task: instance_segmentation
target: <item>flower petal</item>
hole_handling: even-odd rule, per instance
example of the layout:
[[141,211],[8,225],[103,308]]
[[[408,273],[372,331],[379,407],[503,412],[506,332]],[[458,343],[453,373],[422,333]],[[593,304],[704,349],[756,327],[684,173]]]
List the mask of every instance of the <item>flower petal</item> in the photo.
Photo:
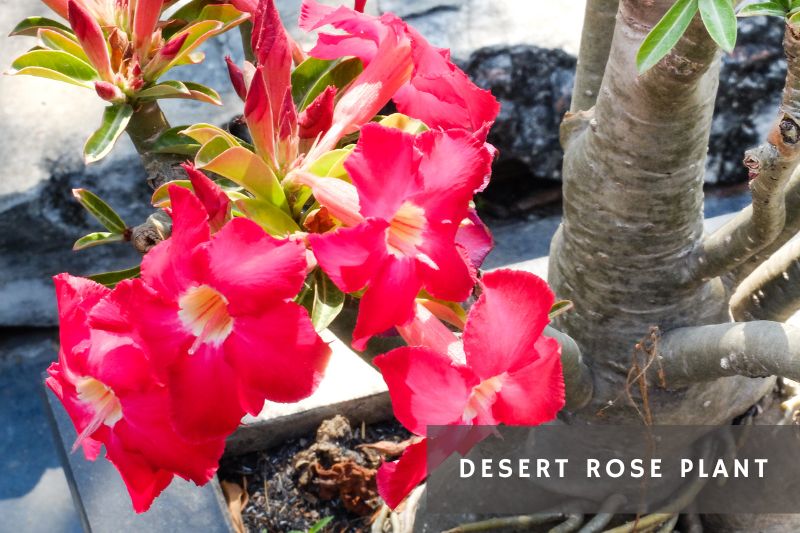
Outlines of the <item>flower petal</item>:
[[233,366],[237,374],[248,390],[258,391],[261,404],[251,413],[256,416],[263,406],[264,399],[277,402],[295,402],[307,397],[316,389],[323,376],[330,354],[330,349],[315,331],[305,309],[294,303],[288,303],[275,306],[258,316],[238,318],[233,330],[224,346],[226,356]]
[[379,272],[387,254],[385,241],[387,224],[383,220],[370,219],[352,228],[341,228],[333,232],[320,235],[309,235],[309,241],[313,252],[321,268],[342,291],[350,293],[360,290]]
[[475,273],[471,266],[464,250],[456,245],[454,241],[455,237],[452,225],[433,225],[429,227],[425,234],[423,242],[419,249],[433,262],[420,261],[419,267],[426,291],[435,297],[450,301],[459,302],[466,300],[471,293],[476,280]]
[[535,346],[544,328],[549,322],[548,314],[555,297],[544,280],[528,272],[508,270],[499,270],[485,274],[482,279],[483,292],[470,311],[464,332],[463,340],[468,364],[482,380],[507,372],[512,373],[538,359]]
[[494,242],[493,237],[489,229],[482,221],[474,209],[470,209],[468,215],[460,224],[456,234],[456,243],[464,248],[473,267],[477,270],[482,265],[485,259],[494,247]]
[[373,122],[362,127],[359,140],[351,155],[345,160],[344,165],[358,191],[361,214],[366,217],[374,217],[391,220],[401,205],[408,197],[421,191],[421,183],[417,170],[421,166],[420,157],[414,146],[414,136],[395,128],[389,128]]
[[274,239],[250,219],[236,218],[223,227],[208,244],[201,248],[193,259],[202,281],[215,288],[228,299],[228,312],[233,316],[254,313],[279,300],[292,299],[297,295],[305,278],[306,261],[304,244],[298,241]]
[[178,433],[188,440],[201,440],[225,437],[236,429],[245,413],[240,404],[237,387],[238,375],[223,355],[223,349],[208,343],[199,344],[194,354],[181,356],[170,369],[168,385],[170,396],[170,412],[174,427]]
[[377,473],[377,484],[379,494],[390,508],[395,509],[415,487],[419,485],[427,476],[427,440],[424,439],[409,446],[398,461],[383,463]]
[[395,326],[405,325],[413,319],[415,299],[422,286],[417,269],[416,259],[407,257],[387,257],[378,273],[370,281],[360,303],[358,316],[353,333],[352,346],[357,350],[364,350],[369,339]]
[[502,387],[497,394],[493,409],[493,415],[500,422],[510,425],[537,425],[554,419],[565,403],[565,389],[560,354],[560,347],[554,339],[541,337],[535,346],[538,357],[530,364],[504,377]]
[[447,355],[422,347],[402,347],[376,357],[373,362],[379,368],[388,387],[395,416],[409,431],[419,435],[427,435],[427,426],[454,424],[461,420],[471,391],[478,381],[468,368],[455,364]]
[[114,77],[111,66],[107,43],[100,24],[82,4],[74,0],[70,0],[68,4],[68,19],[82,48],[102,79],[108,82],[114,83]]
[[[91,423],[95,413],[86,403],[80,401],[76,390],[69,378],[69,374],[60,363],[52,363],[47,370],[49,376],[45,381],[46,385],[50,388],[63,405],[79,436]],[[93,437],[104,437],[108,435],[104,425],[101,430],[90,436],[86,437],[79,443],[87,460],[94,461],[98,456],[104,443]],[[63,354],[60,354],[59,358],[63,360]]]
[[112,462],[119,472],[130,495],[135,512],[142,513],[150,508],[154,500],[170,483],[174,477],[171,472],[156,468],[152,465],[140,454],[128,451],[119,439],[114,439],[106,443],[107,458]]
[[171,237],[158,244],[145,255],[142,261],[141,280],[164,296],[177,297],[193,282],[195,275],[189,267],[190,263],[186,259],[193,249],[210,238],[207,213],[199,199],[190,190],[171,184],[169,192],[171,200],[173,224]]
[[146,394],[130,395],[122,399],[124,417],[114,428],[114,433],[126,448],[140,452],[153,467],[173,472],[200,485],[209,481],[217,470],[218,462],[224,450],[225,443],[224,438],[220,438],[200,441],[189,441],[180,437],[173,428],[169,408],[169,394],[166,388],[161,386],[154,386]]

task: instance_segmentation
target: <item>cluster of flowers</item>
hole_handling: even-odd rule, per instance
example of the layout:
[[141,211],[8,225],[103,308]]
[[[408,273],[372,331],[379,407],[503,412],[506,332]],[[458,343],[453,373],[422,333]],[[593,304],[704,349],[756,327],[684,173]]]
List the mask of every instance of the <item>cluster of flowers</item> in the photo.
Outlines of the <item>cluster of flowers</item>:
[[[252,145],[210,125],[196,125],[183,132],[200,144],[194,163],[185,165],[189,180],[169,184],[154,195],[173,218],[172,236],[144,255],[140,278],[125,280],[112,289],[66,274],[55,277],[61,323],[61,352],[47,383],[62,400],[79,433],[78,442],[89,459],[97,458],[102,444],[128,486],[136,511],[145,511],[176,474],[202,485],[214,474],[227,435],[234,431],[245,413],[258,414],[266,400],[291,403],[311,394],[324,374],[330,350],[316,333],[321,327],[298,302],[305,281],[322,274],[342,292],[361,298],[352,346],[362,351],[371,337],[396,329],[409,345],[375,358],[389,389],[397,419],[419,437],[397,462],[383,464],[377,477],[382,497],[394,508],[426,475],[426,429],[428,425],[538,424],[554,418],[565,402],[559,345],[542,335],[554,297],[544,281],[528,273],[503,270],[479,276],[479,267],[492,245],[491,237],[471,206],[473,196],[488,184],[494,151],[485,138],[500,108],[491,94],[473,85],[448,57],[393,14],[374,17],[353,9],[303,0],[300,27],[310,31],[331,25],[338,33],[322,33],[308,57],[286,33],[272,0],[233,0],[238,9],[252,16],[255,63],[227,64],[235,88],[242,98]],[[339,74],[304,86],[301,81],[320,66]],[[477,291],[480,295],[466,318],[460,304]],[[400,114],[375,117],[392,100]],[[200,169],[224,176],[224,188],[210,180]]]

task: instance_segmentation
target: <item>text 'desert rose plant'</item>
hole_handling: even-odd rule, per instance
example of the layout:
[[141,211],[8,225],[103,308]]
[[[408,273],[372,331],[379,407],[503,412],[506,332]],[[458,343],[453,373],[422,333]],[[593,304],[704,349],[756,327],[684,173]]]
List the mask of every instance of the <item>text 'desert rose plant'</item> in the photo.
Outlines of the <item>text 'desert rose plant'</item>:
[[[500,107],[493,95],[475,86],[442,49],[436,48],[395,15],[364,15],[362,0],[352,9],[303,0],[299,28],[319,32],[317,44],[306,53],[286,31],[273,1],[190,2],[176,10],[163,1],[47,0],[47,4],[70,25],[38,17],[23,22],[14,32],[38,37],[42,45],[15,61],[12,72],[47,77],[95,89],[111,106],[101,129],[87,145],[87,160],[100,159],[124,130],[131,135],[154,185],[153,204],[158,211],[144,224],[131,229],[105,202],[83,189],[73,194],[107,230],[80,238],[74,249],[149,238],[140,266],[85,279],[63,274],[55,277],[61,326],[61,350],[46,382],[65,405],[79,435],[76,445],[93,461],[104,448],[126,483],[137,511],[145,511],[175,475],[203,484],[214,475],[226,440],[246,413],[258,414],[266,401],[295,402],[313,393],[324,375],[331,350],[318,334],[334,322],[345,305],[358,305],[351,346],[364,351],[373,336],[399,333],[408,345],[374,359],[388,385],[397,418],[419,438],[396,463],[385,463],[378,476],[380,494],[394,508],[425,476],[426,425],[540,424],[554,418],[565,402],[559,343],[542,335],[555,298],[543,281],[531,274],[505,270],[483,275],[479,269],[493,242],[475,209],[473,197],[488,185],[495,149],[485,140]],[[210,67],[226,69],[243,104],[239,130],[201,123],[171,128],[155,102],[156,98],[191,98],[219,103],[215,91],[190,82],[158,81],[172,66],[199,62],[202,41],[240,24],[247,61]]]

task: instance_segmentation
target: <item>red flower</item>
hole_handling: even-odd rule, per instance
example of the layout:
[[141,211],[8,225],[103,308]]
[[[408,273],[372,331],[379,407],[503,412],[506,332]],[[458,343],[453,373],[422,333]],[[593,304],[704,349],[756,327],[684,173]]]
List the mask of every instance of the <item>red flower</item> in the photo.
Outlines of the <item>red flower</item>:
[[[553,419],[564,404],[564,389],[559,346],[555,340],[542,335],[554,297],[544,281],[532,274],[519,271],[503,270],[486,274],[481,281],[483,292],[470,311],[463,336],[464,360],[454,360],[452,353],[458,353],[434,334],[434,347],[424,346],[398,348],[374,359],[388,386],[395,415],[406,428],[418,435],[426,435],[427,426],[456,425],[537,425]],[[382,466],[378,474],[379,491],[390,507],[395,507],[426,475],[424,444],[420,443],[409,448],[397,463]],[[441,350],[448,346],[448,353]]]
[[235,218],[211,237],[207,212],[197,198],[188,190],[173,185],[170,189],[173,219],[173,236],[158,245],[143,258],[141,281],[133,284],[133,293],[130,303],[134,322],[157,373],[170,389],[171,411],[176,429],[187,438],[198,439],[226,436],[235,429],[245,412],[256,415],[263,407],[264,401],[293,402],[309,396],[319,383],[331,351],[315,332],[305,309],[292,301],[302,286],[306,271],[305,247],[298,241],[273,239],[249,219]]
[[[134,509],[138,512],[146,511],[154,499],[171,481],[175,474],[203,485],[213,476],[224,447],[224,439],[214,439],[201,442],[188,442],[175,433],[168,411],[169,397],[167,389],[153,377],[146,357],[135,337],[119,333],[119,324],[126,321],[127,311],[118,303],[130,297],[130,282],[123,282],[114,292],[89,280],[62,274],[54,278],[59,308],[61,349],[58,362],[51,365],[46,383],[61,400],[79,435],[74,448],[82,446],[87,459],[95,460],[104,444],[107,457],[119,470],[131,496]],[[99,327],[94,323],[104,323],[111,328]]]
[[462,130],[428,131],[416,136],[376,124],[368,124],[362,128],[358,144],[344,164],[354,184],[333,178],[317,178],[309,174],[301,174],[300,181],[312,187],[316,199],[337,219],[347,226],[332,233],[308,236],[311,247],[321,267],[342,291],[353,293],[366,287],[353,336],[353,347],[363,349],[370,337],[392,327],[410,322],[414,315],[414,300],[422,287],[435,297],[452,301],[462,301],[468,297],[475,279],[463,252],[454,242],[459,223],[467,214],[469,202],[490,166],[490,156],[483,143]]
[[111,66],[107,43],[101,27],[97,19],[80,3],[73,0],[69,0],[68,7],[68,16],[70,24],[77,38],[91,63],[104,81],[113,83],[115,79]]
[[[499,104],[490,92],[479,88],[470,81],[465,73],[451,62],[448,50],[434,47],[415,30],[390,13],[376,18],[342,6],[336,8],[320,4],[313,0],[303,0],[300,22],[301,28],[310,31],[329,24],[346,33],[338,34],[320,33],[318,43],[309,55],[323,59],[335,59],[345,56],[357,56],[369,70],[371,62],[384,63],[407,61],[404,48],[410,43],[410,58],[413,68],[398,87],[383,102],[375,112],[392,97],[399,112],[421,120],[431,128],[463,128],[482,135],[483,140],[489,129],[483,126],[493,123],[499,111]],[[398,31],[402,32],[402,37],[398,38]]]

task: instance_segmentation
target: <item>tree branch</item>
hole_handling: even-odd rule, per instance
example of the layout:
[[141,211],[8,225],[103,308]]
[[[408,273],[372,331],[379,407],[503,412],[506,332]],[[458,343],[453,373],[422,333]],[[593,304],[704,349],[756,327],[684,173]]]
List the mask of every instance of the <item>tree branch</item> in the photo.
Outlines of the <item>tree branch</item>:
[[587,0],[576,74],[571,103],[570,112],[575,112],[589,110],[595,104],[609,56],[615,26],[619,0]]
[[660,340],[658,353],[660,365],[668,388],[672,389],[698,382],[709,381],[728,376],[766,377],[776,375],[796,380],[800,379],[800,329],[782,323],[767,321],[755,321],[682,328],[675,329],[665,334]]
[[556,339],[561,346],[561,358],[565,383],[566,409],[570,411],[575,411],[588,404],[592,397],[594,389],[592,373],[583,361],[581,351],[577,344],[570,336],[547,325],[544,331],[544,335]]
[[743,163],[748,169],[751,180],[752,204],[717,231],[703,239],[690,258],[694,280],[705,281],[726,273],[742,265],[778,238],[784,228],[786,219],[786,204],[784,198],[784,190],[800,160],[800,56],[800,36],[795,28],[787,23],[784,35],[784,48],[788,66],[782,101],[780,105],[777,119],[764,144],[746,152]]
[[771,257],[755,269],[737,288],[730,301],[731,313],[736,321],[757,320],[771,320],[783,322],[789,319],[800,307],[800,241],[795,240],[781,248]]

